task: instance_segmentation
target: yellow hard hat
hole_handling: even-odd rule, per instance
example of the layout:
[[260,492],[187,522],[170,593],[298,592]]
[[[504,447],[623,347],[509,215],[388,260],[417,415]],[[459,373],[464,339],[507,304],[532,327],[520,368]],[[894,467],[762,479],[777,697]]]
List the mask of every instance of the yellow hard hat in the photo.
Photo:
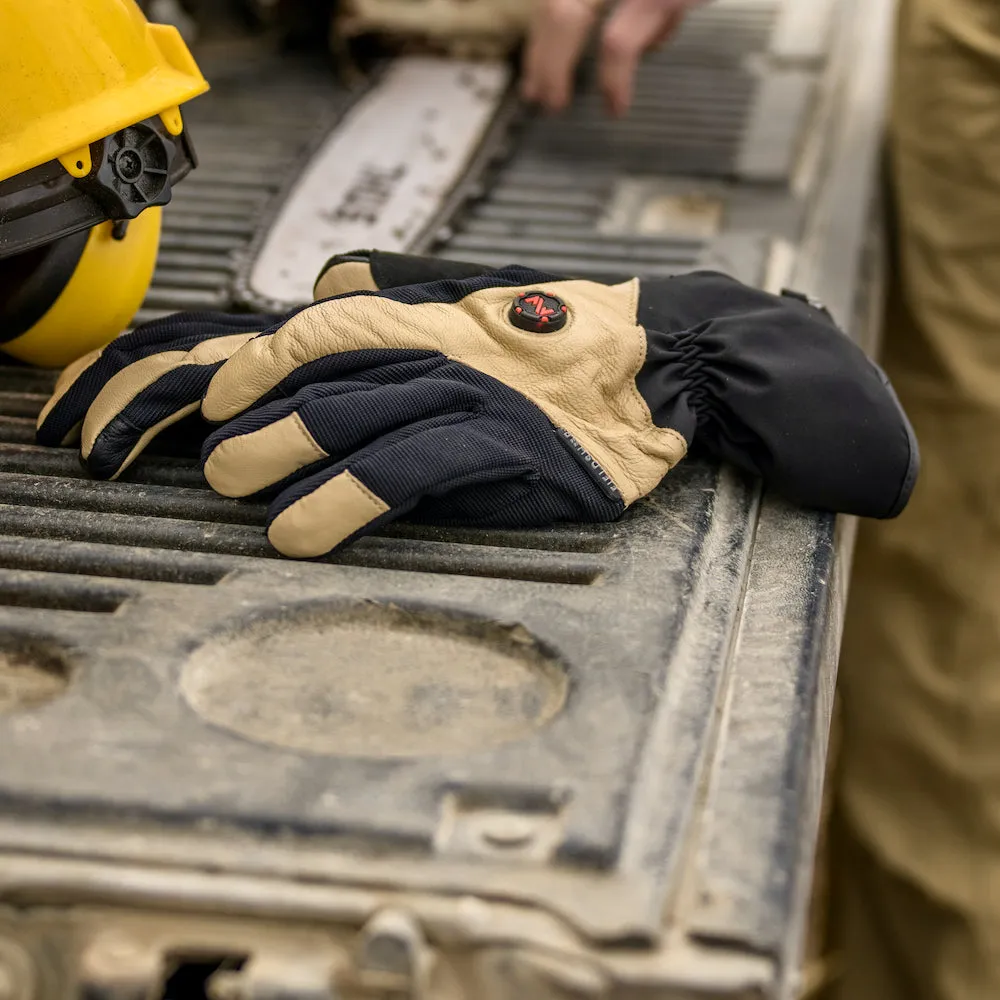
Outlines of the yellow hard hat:
[[160,207],[170,200],[172,188],[197,162],[179,106],[209,88],[176,28],[149,23],[133,0],[0,0],[0,350],[27,362],[59,367],[113,338],[127,324],[143,300],[151,279],[159,240]]

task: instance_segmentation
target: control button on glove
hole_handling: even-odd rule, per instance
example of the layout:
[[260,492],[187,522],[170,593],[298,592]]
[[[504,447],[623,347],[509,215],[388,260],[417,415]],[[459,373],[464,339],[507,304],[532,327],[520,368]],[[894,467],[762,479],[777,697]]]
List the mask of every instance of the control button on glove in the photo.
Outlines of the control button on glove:
[[270,315],[228,315],[220,313],[189,313],[170,316],[141,326],[77,360],[60,374],[53,394],[39,415],[36,436],[39,445],[66,446],[79,442],[85,466],[98,478],[116,479],[160,432],[200,409],[201,398],[214,372],[239,346],[286,317]]
[[[917,473],[917,447],[908,423],[885,377],[824,313],[803,301],[769,295],[714,272],[607,285],[513,267],[481,273],[471,264],[462,276],[390,287],[385,255],[357,254],[333,260],[317,284],[317,294],[340,293],[297,312],[269,334],[248,341],[214,374],[201,407],[207,421],[225,424],[207,438],[202,454],[206,479],[226,496],[269,495],[268,536],[279,552],[298,557],[317,557],[404,514],[430,524],[506,527],[540,525],[559,520],[609,520],[655,487],[695,438],[711,453],[763,477],[768,485],[806,506],[876,517],[895,516],[906,503]],[[511,321],[511,312],[533,298],[542,310],[565,306],[565,324],[555,332],[529,331]],[[395,280],[403,282],[429,264],[396,260]]]

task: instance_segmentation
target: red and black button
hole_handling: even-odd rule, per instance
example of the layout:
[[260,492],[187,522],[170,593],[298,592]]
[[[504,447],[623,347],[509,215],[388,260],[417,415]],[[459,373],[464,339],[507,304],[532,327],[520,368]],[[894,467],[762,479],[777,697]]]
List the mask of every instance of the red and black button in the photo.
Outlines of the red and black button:
[[512,324],[522,330],[538,333],[556,332],[565,326],[568,315],[568,307],[561,299],[549,293],[536,290],[532,290],[517,296],[511,306],[509,317]]

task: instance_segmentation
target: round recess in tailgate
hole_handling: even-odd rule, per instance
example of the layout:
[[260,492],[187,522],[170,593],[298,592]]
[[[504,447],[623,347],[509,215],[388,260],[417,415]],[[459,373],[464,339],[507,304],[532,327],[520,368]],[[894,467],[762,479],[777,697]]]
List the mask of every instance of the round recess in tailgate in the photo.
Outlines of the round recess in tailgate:
[[259,743],[312,753],[380,758],[469,753],[529,736],[560,712],[569,684],[562,666],[522,627],[373,604],[349,609],[310,606],[256,620],[207,641],[192,654],[182,670],[181,689],[190,706],[208,722]]
[[11,632],[0,635],[0,714],[32,709],[56,698],[66,689],[70,678],[70,666],[66,654],[53,642],[43,638],[22,635]]

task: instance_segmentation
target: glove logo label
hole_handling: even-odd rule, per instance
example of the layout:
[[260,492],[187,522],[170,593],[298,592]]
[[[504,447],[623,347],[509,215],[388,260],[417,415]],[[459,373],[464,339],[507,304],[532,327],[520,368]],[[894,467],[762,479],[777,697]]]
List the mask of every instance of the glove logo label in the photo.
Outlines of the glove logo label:
[[556,428],[560,439],[580,465],[592,478],[606,496],[611,500],[621,502],[621,493],[611,478],[593,457],[579,442],[576,438],[563,428]]
[[542,291],[532,290],[517,296],[512,304],[509,316],[511,323],[520,329],[531,332],[542,333],[556,332],[565,326],[568,316],[568,307],[560,298]]

